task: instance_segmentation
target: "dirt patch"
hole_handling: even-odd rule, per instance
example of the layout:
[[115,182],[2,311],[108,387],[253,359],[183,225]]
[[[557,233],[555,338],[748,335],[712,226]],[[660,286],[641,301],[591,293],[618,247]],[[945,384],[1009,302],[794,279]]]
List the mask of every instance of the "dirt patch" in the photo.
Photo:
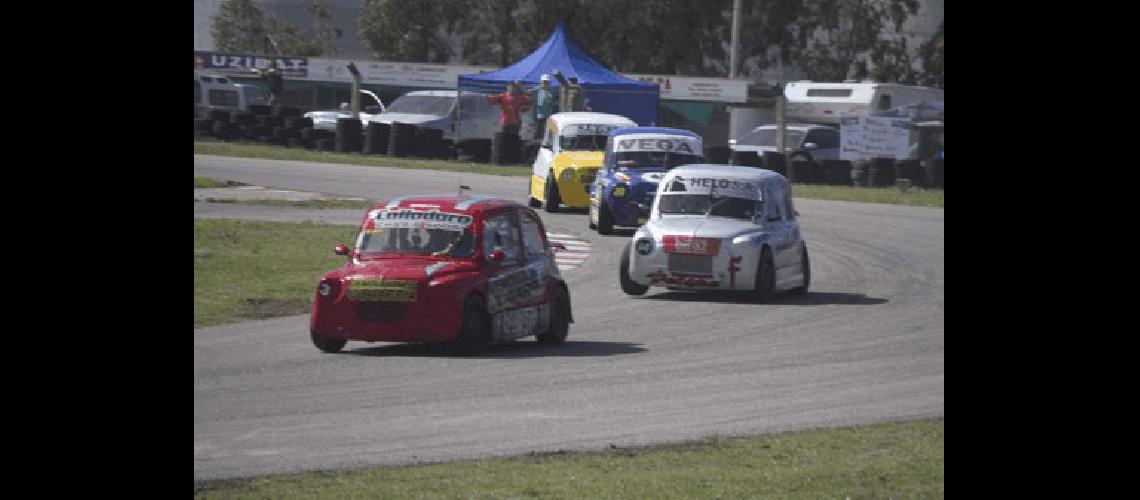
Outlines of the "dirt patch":
[[242,310],[239,316],[251,319],[262,319],[308,313],[311,309],[311,304],[310,300],[298,299],[256,298],[247,298],[242,301]]

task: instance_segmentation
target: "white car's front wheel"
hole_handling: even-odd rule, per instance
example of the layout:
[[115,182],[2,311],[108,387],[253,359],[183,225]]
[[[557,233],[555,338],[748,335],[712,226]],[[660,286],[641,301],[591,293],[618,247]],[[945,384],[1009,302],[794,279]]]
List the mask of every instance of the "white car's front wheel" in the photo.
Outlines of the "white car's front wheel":
[[626,245],[623,251],[620,261],[619,278],[621,287],[623,292],[629,295],[637,296],[644,295],[648,290],[648,286],[638,284],[631,279],[628,272],[630,257],[630,245]]

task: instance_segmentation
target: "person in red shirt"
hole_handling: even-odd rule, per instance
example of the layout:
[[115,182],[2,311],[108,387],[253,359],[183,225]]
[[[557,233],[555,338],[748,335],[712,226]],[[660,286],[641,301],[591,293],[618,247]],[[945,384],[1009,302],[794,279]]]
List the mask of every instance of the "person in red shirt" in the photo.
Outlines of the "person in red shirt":
[[515,81],[508,85],[507,91],[500,94],[492,95],[487,98],[489,104],[500,106],[500,124],[502,132],[518,135],[520,126],[520,112],[529,110],[531,105],[531,100],[526,94],[522,92],[520,81]]

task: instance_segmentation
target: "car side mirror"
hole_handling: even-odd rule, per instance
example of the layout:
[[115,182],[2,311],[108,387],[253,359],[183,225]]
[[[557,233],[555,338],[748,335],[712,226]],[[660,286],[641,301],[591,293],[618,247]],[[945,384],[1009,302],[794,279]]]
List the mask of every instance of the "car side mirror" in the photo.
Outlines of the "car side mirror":
[[336,255],[345,256],[349,255],[349,248],[345,244],[341,243],[334,246],[334,251]]
[[549,247],[555,249],[557,249],[565,251],[567,248],[565,244],[561,242],[555,242],[551,241],[550,243],[549,241]]
[[505,258],[505,253],[500,250],[494,250],[490,255],[490,260],[496,262],[502,262]]
[[769,222],[777,222],[781,220],[781,216],[780,215],[776,215],[772,214],[774,215],[768,215],[765,219]]
[[815,143],[809,142],[803,145],[803,148],[808,150],[813,149],[815,149],[819,146]]

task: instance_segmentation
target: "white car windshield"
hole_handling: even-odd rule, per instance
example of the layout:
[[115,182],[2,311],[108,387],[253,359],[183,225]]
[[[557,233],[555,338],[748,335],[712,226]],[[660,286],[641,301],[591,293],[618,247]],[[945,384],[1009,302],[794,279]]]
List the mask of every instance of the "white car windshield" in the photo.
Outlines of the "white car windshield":
[[601,151],[605,149],[608,135],[562,135],[559,140],[560,149],[565,151],[572,150],[597,151]]
[[755,215],[760,212],[762,205],[759,200],[733,197],[714,197],[707,194],[664,194],[660,199],[658,210],[660,214],[674,214],[703,215],[717,217],[724,217],[748,220],[752,220]]
[[422,95],[418,96],[410,95],[403,95],[395,100],[391,105],[386,108],[386,112],[395,113],[424,114],[438,116],[445,116],[449,114],[454,106],[456,98],[452,96],[438,96]]
[[361,231],[357,241],[357,248],[360,253],[377,255],[388,254],[419,254],[440,257],[470,257],[475,249],[474,236],[470,229],[461,232],[444,229],[399,228],[383,228]]
[[[757,128],[741,136],[737,141],[737,145],[772,147],[777,147],[777,129],[773,128]],[[805,132],[797,130],[786,129],[785,145],[789,147],[796,147],[801,143]]]

